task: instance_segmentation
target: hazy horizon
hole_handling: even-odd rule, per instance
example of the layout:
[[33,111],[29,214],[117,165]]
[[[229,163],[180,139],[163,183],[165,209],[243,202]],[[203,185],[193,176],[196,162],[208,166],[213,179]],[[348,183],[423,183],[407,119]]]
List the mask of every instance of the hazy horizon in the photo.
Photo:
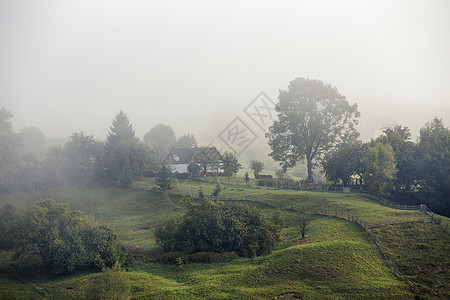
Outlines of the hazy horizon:
[[0,1],[0,105],[15,114],[12,120],[16,132],[25,127],[36,126],[49,138],[68,137],[74,132],[83,131],[100,139],[106,138],[112,120],[119,110],[126,112],[139,138],[158,123],[170,125],[178,136],[193,133],[201,143],[220,142],[218,135],[238,115],[247,123],[244,108],[263,90],[276,103],[279,89],[286,90],[290,81],[297,77],[317,79],[334,86],[352,103],[357,103],[362,114],[358,128],[362,139],[374,138],[382,125],[398,124],[410,127],[413,136],[417,136],[419,129],[434,117],[443,118],[447,126],[450,115],[450,1],[269,1],[212,3],[205,1],[178,2],[118,1]]

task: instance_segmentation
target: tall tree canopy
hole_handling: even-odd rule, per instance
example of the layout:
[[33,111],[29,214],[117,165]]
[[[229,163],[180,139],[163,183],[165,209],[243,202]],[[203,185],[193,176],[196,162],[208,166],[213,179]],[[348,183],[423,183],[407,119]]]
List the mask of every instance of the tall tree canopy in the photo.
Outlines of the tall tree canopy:
[[416,157],[417,151],[417,145],[413,143],[410,139],[411,136],[409,128],[400,125],[388,126],[383,131],[384,135],[380,136],[377,140],[391,145],[394,152],[396,167],[398,170],[394,184],[394,192],[395,196],[410,197],[410,193],[415,192],[415,180],[417,175],[417,161]]
[[386,191],[390,189],[395,179],[395,175],[397,171],[393,150],[391,144],[385,144],[380,141],[374,141],[368,148],[364,160],[365,167],[364,180],[365,184],[370,191],[376,193],[381,198],[385,193]]
[[16,149],[21,143],[20,137],[15,133],[13,131],[11,123],[8,120],[13,117],[13,114],[4,108],[0,109],[0,190],[10,188],[14,180],[14,178],[18,173],[17,156]]
[[45,155],[45,144],[46,140],[45,136],[41,130],[33,126],[32,127],[22,128],[20,132],[20,136],[22,140],[22,144],[18,151],[22,155],[30,153],[39,160],[43,159]]
[[104,165],[108,171],[109,178],[124,186],[128,186],[132,181],[134,175],[139,174],[149,168],[150,163],[150,154],[148,148],[136,137],[132,126],[127,116],[124,112],[120,111],[116,116],[112,123],[111,130],[107,137],[105,149]]
[[432,122],[427,123],[420,131],[418,147],[420,154],[419,159],[420,177],[418,178],[420,183],[419,186],[423,198],[429,206],[437,212],[450,216],[450,163],[450,130],[444,126],[442,119],[434,118]]
[[366,145],[359,141],[355,141],[350,143],[345,143],[327,153],[324,157],[321,162],[327,180],[336,182],[341,181],[345,187],[349,184],[351,177],[355,175],[359,177],[360,182],[365,169],[363,161],[366,150]]
[[275,161],[279,161],[283,168],[291,168],[300,160],[307,159],[308,181],[313,181],[313,164],[315,159],[342,141],[356,138],[358,134],[355,128],[360,115],[356,104],[350,105],[344,96],[339,93],[336,88],[321,81],[302,78],[297,78],[290,82],[288,90],[280,90],[279,101],[275,107],[278,117],[266,134],[272,151],[270,155]]
[[123,141],[129,141],[135,138],[135,132],[131,124],[127,115],[121,110],[112,121],[112,126],[110,127],[110,131],[107,136],[106,147],[107,150],[112,147]]
[[194,135],[187,133],[177,139],[175,143],[174,147],[183,148],[194,148],[198,147],[197,140]]
[[64,149],[66,160],[66,172],[69,180],[73,182],[80,182],[92,180],[93,178],[97,162],[101,159],[103,143],[96,141],[92,135],[85,135],[83,131],[79,133],[73,133],[69,140],[65,145],[65,149]]
[[147,132],[144,136],[143,139],[144,142],[149,145],[157,162],[161,164],[168,154],[169,150],[175,145],[176,139],[174,132],[170,126],[162,124],[158,124]]

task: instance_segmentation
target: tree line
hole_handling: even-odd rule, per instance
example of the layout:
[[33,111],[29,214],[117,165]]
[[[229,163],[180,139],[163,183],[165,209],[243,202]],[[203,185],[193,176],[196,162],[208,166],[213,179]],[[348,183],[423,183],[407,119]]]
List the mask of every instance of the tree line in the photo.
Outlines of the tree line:
[[327,180],[347,186],[356,183],[380,197],[390,196],[400,201],[413,203],[418,202],[425,203],[437,212],[450,216],[450,184],[449,179],[450,157],[449,144],[450,132],[441,119],[435,118],[421,129],[417,142],[412,142],[409,128],[399,125],[384,128],[382,135],[368,142],[359,141],[356,127],[360,115],[356,104],[350,105],[345,97],[338,92],[336,88],[321,81],[302,78],[297,78],[290,82],[287,90],[280,90],[279,101],[275,108],[278,116],[266,135],[272,151],[269,155],[276,161],[280,162],[280,175],[300,162],[306,161],[308,174],[307,181],[314,182],[313,171],[320,166]]
[[[82,132],[73,133],[63,146],[50,148],[44,151],[45,137],[41,131],[34,127],[23,129],[20,134],[13,131],[10,120],[14,116],[3,107],[0,111],[0,191],[7,191],[13,188],[26,188],[65,181],[76,184],[97,181],[110,181],[122,186],[128,186],[135,176],[142,175],[150,172],[155,173],[166,157],[171,147],[197,147],[197,139],[191,134],[185,134],[177,139],[171,127],[160,123],[148,131],[142,140],[136,136],[132,125],[126,114],[121,111],[114,118],[108,134],[104,142],[96,140],[93,136]],[[40,158],[41,162],[36,160],[34,156]]]

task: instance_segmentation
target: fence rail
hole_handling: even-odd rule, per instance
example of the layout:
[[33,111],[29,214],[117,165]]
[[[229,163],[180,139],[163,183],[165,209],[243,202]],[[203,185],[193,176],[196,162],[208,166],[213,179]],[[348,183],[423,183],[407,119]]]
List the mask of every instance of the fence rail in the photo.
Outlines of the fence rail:
[[[351,221],[359,225],[369,233],[372,238],[382,254],[387,264],[395,275],[400,279],[404,281],[419,295],[419,291],[416,285],[401,273],[392,261],[388,253],[384,247],[381,243],[377,235],[371,230],[370,223],[365,222],[357,216],[352,215],[343,213],[336,210],[327,210],[309,209],[305,209],[305,207],[301,207],[293,205],[287,205],[280,202],[275,201],[266,199],[262,199],[257,197],[248,197],[246,194],[246,197],[236,197],[229,199],[224,200],[227,201],[236,201],[240,199],[243,201],[247,201],[258,202],[262,204],[268,204],[275,207],[286,208],[300,212],[330,216]],[[400,221],[400,218],[395,219]]]
[[[268,199],[246,195],[235,195],[230,197],[220,196],[215,200],[222,201],[244,201],[257,203],[277,208],[294,210],[299,212],[329,216],[347,220],[356,223],[364,229],[372,238],[382,254],[387,264],[393,273],[400,279],[410,285],[414,292],[420,297],[419,291],[416,285],[403,274],[399,270],[392,261],[387,251],[380,241],[378,237],[373,231],[372,229],[376,227],[385,226],[410,222],[426,222],[440,224],[448,234],[449,227],[448,224],[438,217],[424,204],[418,205],[390,205],[388,206],[394,209],[415,211],[419,210],[424,212],[425,216],[423,217],[411,215],[410,217],[397,218],[393,218],[368,222],[363,221],[359,216],[357,216],[335,210],[315,209],[308,209],[295,205],[291,205]],[[183,194],[177,194],[185,197],[189,197],[194,200],[198,200],[198,197],[191,193],[187,193]],[[208,196],[209,200],[214,198],[212,196]]]
[[22,187],[15,187],[11,188],[12,193],[17,192],[36,192],[42,190],[46,190],[51,189],[56,187],[60,187],[62,186],[67,187],[69,183],[65,182],[60,182],[62,183],[57,183],[44,185],[29,187],[24,188]]

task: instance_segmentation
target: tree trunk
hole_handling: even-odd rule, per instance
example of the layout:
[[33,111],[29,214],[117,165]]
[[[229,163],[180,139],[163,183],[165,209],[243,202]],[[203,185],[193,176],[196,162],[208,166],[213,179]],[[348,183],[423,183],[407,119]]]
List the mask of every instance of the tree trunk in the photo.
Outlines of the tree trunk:
[[312,166],[312,159],[311,157],[307,155],[306,158],[307,162],[307,166],[308,176],[307,182],[312,182],[314,181],[313,177]]

